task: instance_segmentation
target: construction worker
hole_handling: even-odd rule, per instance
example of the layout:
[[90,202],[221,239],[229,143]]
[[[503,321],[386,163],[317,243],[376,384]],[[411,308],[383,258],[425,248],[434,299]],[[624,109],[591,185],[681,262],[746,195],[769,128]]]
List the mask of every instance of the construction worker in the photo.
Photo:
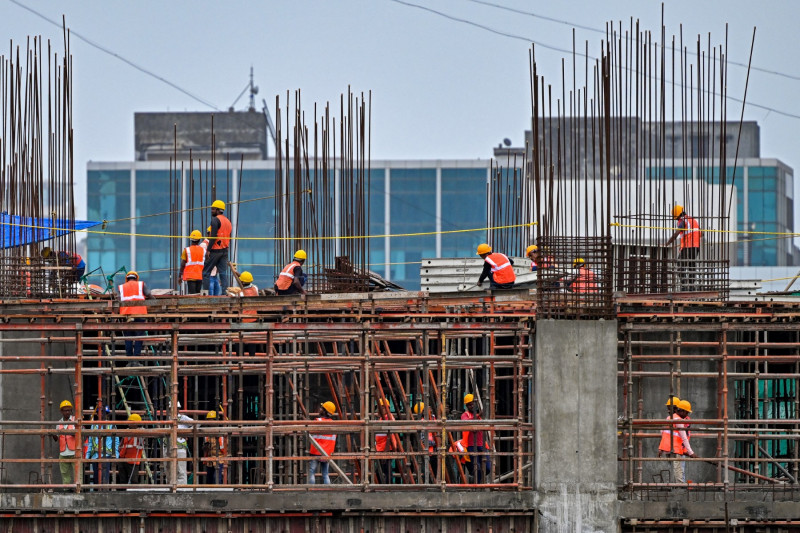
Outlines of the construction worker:
[[301,269],[308,256],[304,250],[297,250],[293,256],[293,260],[282,269],[275,284],[274,289],[278,295],[288,295],[297,293],[306,295],[304,287],[307,278]]
[[[488,443],[485,438],[485,431],[480,430],[476,431],[464,431],[462,434],[462,442],[466,442],[467,452],[469,452],[469,459],[470,463],[469,470],[474,483],[480,483],[485,482],[486,476],[491,469],[491,464],[488,457],[485,454],[488,448]],[[461,420],[482,420],[480,407],[473,394],[466,394],[463,399],[465,410],[461,416]]]
[[[220,484],[222,481],[222,471],[224,467],[224,462],[223,458],[226,454],[225,450],[224,439],[222,436],[208,436],[204,438],[203,449],[203,454],[206,459],[203,462],[205,467],[206,479],[206,484]],[[206,420],[217,420],[217,415],[216,411],[209,411],[206,416]]]
[[477,247],[477,253],[484,261],[484,265],[483,270],[476,285],[481,285],[486,278],[490,278],[490,289],[509,289],[513,287],[516,277],[513,268],[513,261],[502,253],[492,252],[492,248],[487,244],[483,243]]
[[[117,295],[121,303],[139,301],[143,301],[146,299],[152,299],[153,297],[145,283],[139,279],[139,274],[135,271],[129,271],[126,275],[126,282],[118,286],[118,290]],[[140,316],[136,317],[134,315],[147,315],[147,306],[121,306],[119,311],[121,315],[128,316],[129,321],[138,322],[144,322],[144,318]],[[142,345],[142,341],[125,340],[126,355],[130,357],[141,355]],[[125,332],[125,337],[137,337],[143,335],[144,332],[133,330]]]
[[[135,483],[138,479],[139,468],[144,448],[143,438],[136,436],[126,436],[122,441],[119,454],[120,459],[126,459],[119,463],[119,476],[118,483],[123,484],[128,484]],[[129,424],[125,427],[129,429],[137,429],[142,419],[140,415],[136,413],[131,413],[128,417]]]
[[[214,267],[210,274],[210,278],[208,295],[213,296],[217,296],[222,295],[222,291],[221,286],[219,280],[218,268]],[[207,251],[209,243],[208,237],[201,241],[200,245]],[[210,237],[211,230],[211,226],[208,226],[206,232],[206,236]]]
[[538,245],[529,245],[526,250],[526,255],[531,261],[531,271],[535,271],[538,269],[540,260],[538,250]]
[[[78,283],[85,273],[86,268],[86,264],[82,257],[79,254],[65,251],[58,251],[57,256],[59,265],[71,267],[70,277],[70,281]],[[44,249],[49,250],[49,247]]]
[[199,230],[193,230],[190,235],[191,244],[182,251],[179,275],[182,280],[186,282],[186,294],[198,294],[202,291],[203,270],[205,261],[207,241],[205,246],[201,246],[202,235]]
[[[253,275],[248,271],[244,271],[239,276],[239,280],[243,288],[235,287],[228,288],[228,294],[232,296],[245,297],[253,297],[258,296],[259,289],[253,282]],[[257,318],[253,317],[258,314],[256,308],[242,309],[242,315],[254,316],[251,318],[241,318],[242,323],[251,323],[256,322]],[[251,357],[255,357],[257,353],[258,345],[253,343],[248,343],[243,346]]]
[[[184,485],[188,484],[187,465],[187,461],[182,460],[187,458],[189,449],[186,438],[178,434],[177,439],[177,449],[176,456],[178,460],[177,465],[177,471],[176,484],[180,485]],[[189,429],[192,427],[185,422],[194,422],[194,419],[184,414],[177,412],[176,420],[179,421],[177,425],[178,429]],[[181,409],[181,403],[177,401],[177,408]]]
[[666,243],[666,246],[670,246],[680,235],[680,249],[678,261],[678,267],[681,285],[681,290],[687,291],[692,289],[695,283],[695,269],[692,263],[696,261],[699,256],[700,246],[702,234],[697,220],[687,214],[682,205],[674,205],[672,212],[672,216],[678,223],[678,228],[672,235]]
[[[684,457],[694,458],[696,455],[690,445],[690,424],[683,424],[679,426],[680,430],[679,435],[681,438],[684,449]],[[677,414],[685,421],[689,420],[689,415],[692,411],[691,404],[688,400],[680,400],[677,404]],[[686,460],[680,462],[683,475],[681,482],[685,482],[686,468]]]
[[[110,434],[114,426],[108,423],[104,424],[100,423],[110,412],[108,406],[103,408],[102,401],[98,398],[94,414],[93,412],[92,419],[96,416],[98,422],[89,426],[90,430],[105,430],[110,433],[104,436],[88,436],[84,441],[84,457],[87,461],[117,458],[120,450],[120,438]],[[108,484],[110,481],[110,476],[111,464],[104,462],[91,463],[91,474],[92,482],[98,484]]]
[[[310,455],[318,458],[312,458],[309,462],[309,470],[308,483],[315,484],[315,476],[317,468],[320,467],[320,471],[322,475],[324,484],[330,484],[329,471],[329,457],[334,453],[336,441],[336,434],[312,434],[311,436],[324,453],[311,443],[309,451]],[[329,400],[321,404],[321,409],[314,420],[324,423],[332,421],[331,417],[336,415],[336,408],[334,403]]]
[[[387,430],[378,430],[375,434],[375,448],[376,452],[381,453],[391,452],[395,451],[394,438],[389,434]],[[378,459],[378,467],[377,472],[380,478],[379,482],[385,484],[391,484],[393,480],[392,459]],[[379,420],[385,421],[394,420],[389,408],[389,403],[387,399],[383,398],[378,398],[378,408]]]
[[[434,480],[439,476],[439,457],[437,453],[438,443],[438,436],[436,432],[429,430],[422,430],[419,434],[421,450],[427,450],[430,464],[434,474],[431,479]],[[431,413],[430,418],[426,418],[425,406],[424,402],[419,402],[414,405],[412,410],[415,416],[421,421],[430,420],[436,420],[436,416]]]
[[73,415],[73,405],[68,399],[61,402],[59,407],[62,417],[56,427],[58,434],[51,437],[59,444],[60,471],[63,484],[70,484],[74,483],[76,478],[77,464],[74,460],[76,455],[75,418]]
[[232,233],[232,225],[229,219],[223,214],[226,207],[224,202],[220,200],[216,200],[212,203],[211,210],[212,217],[209,235],[210,239],[210,249],[206,255],[203,271],[203,286],[202,293],[208,295],[209,293],[211,271],[217,267],[220,277],[221,286],[227,286],[227,280],[225,276],[228,260],[228,250]]
[[[682,424],[671,424],[661,431],[661,440],[659,444],[658,458],[662,457],[666,454],[669,457],[676,458],[685,455],[688,451],[684,444],[688,444],[688,439]],[[677,396],[671,396],[666,403],[668,414],[667,420],[671,422],[677,420],[683,420],[678,413],[678,407],[681,401]],[[678,460],[673,460],[672,465],[674,477],[676,482],[681,483],[685,481],[685,473],[683,467],[683,462]],[[694,454],[689,446],[688,452],[694,457]]]
[[594,293],[598,292],[598,283],[596,274],[586,264],[584,259],[579,257],[574,260],[572,266],[575,272],[573,276],[565,280],[565,288],[570,292],[583,294]]

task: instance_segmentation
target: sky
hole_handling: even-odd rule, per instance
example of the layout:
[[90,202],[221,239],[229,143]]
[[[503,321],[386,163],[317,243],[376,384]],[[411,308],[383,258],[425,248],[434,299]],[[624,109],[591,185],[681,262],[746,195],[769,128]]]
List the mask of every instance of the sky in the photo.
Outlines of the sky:
[[[7,41],[0,49],[7,54],[9,41],[24,48],[27,37],[41,35],[61,50],[61,29],[21,6],[20,3],[59,23],[64,15],[71,31],[194,95],[196,99],[73,36],[71,50],[73,57],[76,198],[78,217],[85,217],[86,161],[131,161],[134,157],[133,113],[147,111],[207,111],[228,109],[247,84],[251,65],[259,91],[257,109],[265,98],[274,114],[275,95],[300,89],[310,111],[314,103],[336,102],[349,85],[355,93],[372,91],[372,159],[410,159],[491,158],[493,148],[505,138],[520,146],[531,114],[528,57],[531,42],[537,43],[538,71],[553,84],[559,85],[562,59],[572,47],[573,27],[580,48],[588,41],[591,55],[597,56],[607,21],[628,26],[632,18],[659,37],[663,4],[653,1],[591,0],[552,2],[521,0],[314,0],[252,2],[192,0],[118,2],[114,1],[0,0],[0,33]],[[729,59],[747,65],[754,28],[755,44],[750,75],[747,101],[764,107],[747,106],[743,118],[760,122],[762,157],[777,157],[796,169],[800,167],[796,138],[800,119],[800,45],[794,37],[800,17],[799,1],[671,0],[664,6],[667,35],[678,34],[683,23],[684,42],[694,42],[699,34],[715,43],[724,43],[727,23]],[[747,69],[730,65],[728,94],[743,99]],[[728,121],[739,120],[741,104],[729,101]],[[246,95],[235,108],[246,108]]]

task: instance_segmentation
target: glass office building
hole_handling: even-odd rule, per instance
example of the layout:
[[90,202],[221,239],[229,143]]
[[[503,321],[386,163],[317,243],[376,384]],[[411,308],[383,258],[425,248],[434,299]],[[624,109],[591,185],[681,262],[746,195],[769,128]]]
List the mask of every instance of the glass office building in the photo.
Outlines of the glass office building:
[[[409,290],[419,290],[419,263],[423,258],[472,256],[478,243],[486,241],[486,231],[446,233],[450,231],[485,227],[487,216],[486,192],[491,160],[439,160],[435,161],[372,161],[369,191],[370,269]],[[170,166],[166,161],[139,161],[124,163],[88,163],[88,219],[108,221],[105,234],[90,233],[87,240],[89,270],[101,267],[106,275],[122,268],[138,270],[151,287],[170,287],[168,232],[170,224],[169,212]],[[275,192],[274,160],[244,161],[241,169],[217,171],[218,184],[227,171],[231,195],[216,195],[232,204],[226,213],[234,224],[236,236],[253,238],[274,236],[275,225],[274,200],[270,198],[251,202],[245,200],[268,197]],[[270,287],[274,281],[274,265],[287,259],[276,257],[272,240],[239,240],[235,250],[235,261],[253,274],[260,288]],[[204,230],[210,221],[208,209],[181,213],[181,234],[187,235],[194,229]],[[195,169],[195,190],[191,191],[189,171],[184,168],[180,188],[184,197],[183,205],[189,205],[188,197],[204,198]],[[217,169],[225,169],[224,162]]]

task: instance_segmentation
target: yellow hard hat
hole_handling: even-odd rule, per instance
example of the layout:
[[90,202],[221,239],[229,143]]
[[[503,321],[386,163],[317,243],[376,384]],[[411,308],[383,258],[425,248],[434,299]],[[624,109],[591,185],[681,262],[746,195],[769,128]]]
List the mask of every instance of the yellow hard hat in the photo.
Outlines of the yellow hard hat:
[[330,401],[325,401],[327,402],[322,403],[322,407],[330,414],[335,414],[336,412],[336,408],[334,403]]
[[538,246],[536,245],[531,245],[527,247],[526,252],[526,256],[530,254],[531,252],[538,251]]
[[208,226],[207,229],[207,233],[211,234],[210,233],[212,229],[211,226]]
[[463,400],[465,405],[466,405],[473,402],[474,400],[474,395],[472,394],[466,394]]
[[297,250],[294,254],[294,258],[297,259],[305,260],[307,259],[307,255],[305,251],[301,249],[302,250]]
[[425,406],[424,402],[418,402],[413,408],[413,412],[416,414],[420,414],[424,410]]
[[680,400],[677,404],[678,409],[686,411],[689,413],[692,413],[691,404],[688,400]]
[[142,421],[142,419],[140,415],[135,413],[133,413],[129,415],[128,420],[131,421]]
[[200,231],[198,230],[193,230],[190,235],[190,240],[200,240],[202,237],[202,235]]
[[216,411],[209,411],[206,416],[206,419],[215,419],[217,418],[217,414]]
[[136,278],[134,279],[139,280],[139,276],[137,272],[135,271],[128,271],[126,275],[126,280],[132,278]]
[[381,405],[389,406],[389,401],[383,398],[379,398],[378,400],[378,404]]
[[70,401],[66,400],[65,400],[60,403],[59,409],[62,409],[66,407],[73,407],[73,405]]
[[575,268],[581,266],[582,266],[585,264],[585,260],[584,259],[579,257],[574,260],[572,265],[574,269]]
[[239,278],[242,283],[252,283],[254,279],[252,275],[249,271],[245,271],[240,274]]
[[220,200],[216,200],[212,203],[211,207],[219,209],[224,211],[226,208],[226,206],[224,202]]
[[671,396],[668,400],[665,405],[668,406],[673,406],[677,407],[680,402],[680,398],[676,396]]
[[47,258],[51,255],[52,251],[50,247],[44,247],[42,250],[41,255],[42,257]]
[[673,218],[677,218],[681,216],[684,212],[684,210],[683,206],[677,204],[673,207],[672,212]]
[[488,244],[484,243],[481,243],[477,248],[477,255],[479,255],[491,253],[492,249]]

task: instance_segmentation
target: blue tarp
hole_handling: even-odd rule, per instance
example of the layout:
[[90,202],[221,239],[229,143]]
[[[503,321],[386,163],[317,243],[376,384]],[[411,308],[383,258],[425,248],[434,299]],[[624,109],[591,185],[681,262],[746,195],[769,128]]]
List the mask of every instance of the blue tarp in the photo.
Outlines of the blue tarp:
[[22,217],[5,213],[0,213],[0,225],[2,229],[3,241],[2,248],[4,249],[47,240],[64,235],[71,231],[86,229],[103,223],[95,221],[70,220],[46,218]]

